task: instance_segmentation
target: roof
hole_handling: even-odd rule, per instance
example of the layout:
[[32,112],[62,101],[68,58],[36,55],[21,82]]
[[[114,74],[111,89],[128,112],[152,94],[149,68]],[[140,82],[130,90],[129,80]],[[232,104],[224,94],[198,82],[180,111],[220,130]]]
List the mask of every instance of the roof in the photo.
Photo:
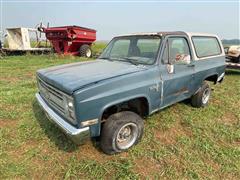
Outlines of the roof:
[[127,36],[142,35],[158,35],[162,36],[167,35],[181,35],[196,36],[217,36],[213,34],[203,33],[192,32],[176,31],[162,31],[160,32],[148,32],[134,33],[119,35],[117,37]]
[[215,34],[206,33],[196,32],[185,32],[190,36],[214,36],[214,37],[218,35]]

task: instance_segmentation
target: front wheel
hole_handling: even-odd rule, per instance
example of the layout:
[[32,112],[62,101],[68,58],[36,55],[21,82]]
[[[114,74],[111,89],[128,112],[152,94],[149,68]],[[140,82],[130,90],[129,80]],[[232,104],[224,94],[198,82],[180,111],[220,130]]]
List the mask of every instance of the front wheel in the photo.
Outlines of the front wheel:
[[126,150],[138,143],[141,138],[143,134],[143,120],[140,116],[133,112],[128,111],[124,111],[111,115],[103,125],[103,126],[100,139],[100,145],[102,150],[107,154],[113,154],[121,152]]
[[199,91],[194,95],[193,95],[191,99],[192,105],[194,107],[198,107],[198,108],[207,106],[208,104],[211,93],[211,89],[207,82],[204,82],[201,87]]

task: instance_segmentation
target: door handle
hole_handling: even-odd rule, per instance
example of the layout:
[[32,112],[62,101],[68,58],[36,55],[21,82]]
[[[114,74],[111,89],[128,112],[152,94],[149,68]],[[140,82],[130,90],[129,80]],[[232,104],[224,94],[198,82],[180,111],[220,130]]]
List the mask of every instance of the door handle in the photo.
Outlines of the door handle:
[[195,64],[190,64],[188,65],[186,66],[188,67],[195,67]]

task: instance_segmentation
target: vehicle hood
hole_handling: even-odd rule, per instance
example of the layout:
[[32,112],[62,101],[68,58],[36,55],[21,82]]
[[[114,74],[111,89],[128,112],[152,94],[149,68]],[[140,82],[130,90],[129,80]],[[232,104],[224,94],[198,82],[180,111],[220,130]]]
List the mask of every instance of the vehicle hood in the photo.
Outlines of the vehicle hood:
[[140,71],[141,71],[147,68],[144,66],[139,66],[133,65],[127,62],[114,61],[100,60],[94,60],[96,61],[81,62],[51,67],[46,69],[42,69],[37,71],[37,76],[47,83],[69,94],[71,94],[75,91],[83,87],[93,83],[97,83],[97,82],[115,77]]

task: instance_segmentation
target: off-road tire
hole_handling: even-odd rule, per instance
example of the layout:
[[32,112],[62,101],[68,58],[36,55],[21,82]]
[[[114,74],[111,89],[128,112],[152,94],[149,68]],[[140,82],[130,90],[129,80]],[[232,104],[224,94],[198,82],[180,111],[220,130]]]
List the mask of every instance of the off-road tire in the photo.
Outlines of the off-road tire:
[[90,58],[92,55],[92,51],[89,45],[85,44],[81,46],[79,50],[79,53],[81,57],[85,57]]
[[[125,151],[131,147],[139,142],[142,137],[144,124],[143,120],[140,116],[133,112],[129,111],[123,111],[118,113],[117,113],[110,116],[103,125],[101,132],[100,141],[100,146],[103,152],[110,155],[124,151]],[[133,139],[135,139],[136,140],[132,141],[131,146],[126,148],[121,148],[117,139],[119,136],[120,130],[129,124],[133,124],[132,125],[136,126],[137,131]],[[133,129],[132,132],[133,134]]]
[[[191,101],[191,103],[193,107],[197,107],[198,108],[207,106],[209,101],[209,98],[211,94],[211,89],[208,83],[207,82],[203,82],[203,83],[200,89],[196,94],[192,96]],[[209,96],[206,102],[205,100],[204,102],[203,98],[204,94],[207,90],[209,92]]]

